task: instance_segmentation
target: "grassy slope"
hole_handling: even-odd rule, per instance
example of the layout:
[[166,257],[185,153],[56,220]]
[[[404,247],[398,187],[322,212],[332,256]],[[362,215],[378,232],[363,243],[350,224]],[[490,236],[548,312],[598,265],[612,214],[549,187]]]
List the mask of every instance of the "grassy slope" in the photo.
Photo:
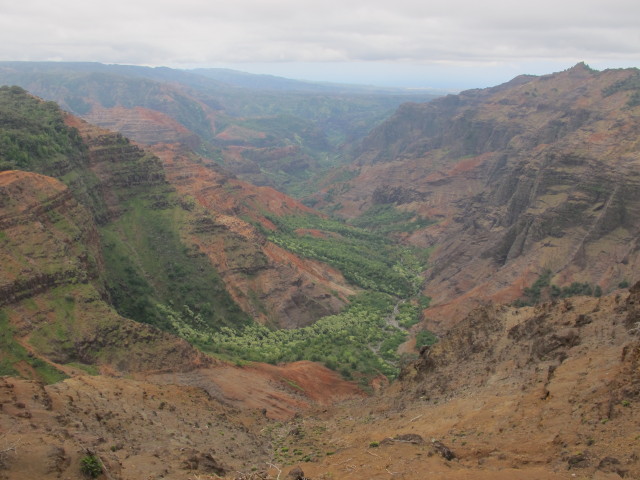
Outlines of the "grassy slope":
[[[216,328],[223,324],[244,323],[248,321],[227,294],[213,267],[182,242],[179,232],[184,225],[189,212],[181,207],[177,194],[166,184],[160,163],[116,134],[94,138],[90,153],[76,130],[65,125],[62,112],[52,103],[39,101],[17,87],[1,87],[0,92],[0,110],[2,121],[0,133],[0,163],[2,170],[17,169],[33,171],[56,177],[66,183],[81,203],[88,207],[99,225],[104,247],[105,269],[97,280],[100,289],[106,288],[110,293],[118,310],[132,319],[169,328],[156,304],[167,304],[181,311],[185,305],[201,315],[207,325]],[[97,175],[91,168],[89,157],[100,155]],[[106,205],[106,196],[111,204]]]

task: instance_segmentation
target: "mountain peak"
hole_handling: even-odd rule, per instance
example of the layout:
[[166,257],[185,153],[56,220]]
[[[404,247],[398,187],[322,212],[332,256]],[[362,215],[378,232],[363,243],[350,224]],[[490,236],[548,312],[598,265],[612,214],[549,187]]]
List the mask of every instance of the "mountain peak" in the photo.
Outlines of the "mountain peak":
[[572,73],[595,73],[598,71],[593,69],[583,61],[579,62],[575,65],[567,70],[567,72]]

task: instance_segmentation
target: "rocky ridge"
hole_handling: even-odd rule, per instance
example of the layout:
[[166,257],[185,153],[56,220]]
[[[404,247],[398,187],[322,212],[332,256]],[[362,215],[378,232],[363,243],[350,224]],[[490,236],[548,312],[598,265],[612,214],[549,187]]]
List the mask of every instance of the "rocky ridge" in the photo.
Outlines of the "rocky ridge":
[[640,421],[637,406],[640,396],[638,309],[640,288],[638,284],[629,291],[620,290],[603,298],[580,297],[523,308],[489,305],[473,310],[434,346],[422,350],[418,361],[407,366],[400,379],[380,395],[305,415],[307,429],[321,424],[326,427],[325,438],[333,438],[333,453],[317,463],[303,465],[305,474],[312,478],[346,477],[360,479],[406,478],[463,479],[569,479],[574,478],[597,479],[636,478],[640,473],[638,425]]
[[353,168],[356,176],[342,187],[334,187],[331,201],[341,206],[340,213],[349,218],[358,216],[375,204],[388,204],[436,221],[431,225],[406,237],[408,243],[432,249],[431,267],[426,273],[426,294],[432,297],[434,308],[426,313],[432,328],[444,331],[482,300],[512,301],[546,269],[552,269],[554,283],[588,282],[608,292],[623,281],[633,281],[638,267],[639,186],[638,111],[633,84],[639,73],[635,69],[594,71],[581,63],[567,71],[540,77],[524,76],[497,87],[454,94],[425,104],[405,104],[393,117],[374,130],[362,144],[360,155]]
[[[73,363],[102,366],[108,371],[124,372],[162,370],[167,368],[190,369],[196,366],[209,364],[210,360],[194,350],[187,343],[153,328],[121,317],[105,302],[106,293],[99,279],[103,266],[97,230],[88,211],[78,203],[67,187],[55,179],[30,172],[0,171],[0,191],[3,198],[1,266],[0,306],[17,342],[26,349],[31,357],[39,357],[63,365],[60,371],[71,372],[76,369],[64,365]],[[39,379],[39,373],[32,371],[29,375]]]

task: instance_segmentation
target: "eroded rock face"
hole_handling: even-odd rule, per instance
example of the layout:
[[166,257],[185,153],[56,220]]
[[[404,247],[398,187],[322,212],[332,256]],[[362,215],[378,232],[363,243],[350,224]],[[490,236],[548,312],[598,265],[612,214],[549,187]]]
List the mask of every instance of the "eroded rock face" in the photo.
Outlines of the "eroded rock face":
[[630,288],[630,294],[627,300],[627,317],[625,321],[626,326],[633,331],[636,335],[640,335],[640,281]]
[[168,143],[179,142],[195,149],[200,143],[199,137],[165,113],[142,107],[125,108],[121,106],[109,108],[94,106],[90,113],[84,116],[85,120],[106,129],[119,132],[125,136],[143,144]]
[[435,345],[423,349],[413,372],[409,368],[402,375],[420,385],[419,390],[446,394],[456,392],[465,385],[484,386],[501,379],[511,386],[523,381],[522,391],[535,390],[542,384],[544,395],[548,395],[558,371],[573,368],[564,364],[570,361],[572,366],[581,364],[583,355],[608,355],[616,351],[615,368],[617,379],[611,382],[606,381],[610,389],[603,388],[599,393],[617,398],[637,395],[632,392],[640,379],[636,368],[639,354],[639,337],[627,329],[626,321],[635,308],[635,287],[628,293],[620,293],[603,298],[579,297],[522,308],[488,305],[474,309]]
[[545,268],[552,268],[556,284],[565,285],[575,281],[599,285],[605,292],[615,288],[620,282],[636,280],[640,259],[637,246],[640,233],[640,153],[636,143],[640,133],[639,106],[630,100],[635,89],[623,87],[639,74],[635,69],[595,72],[580,64],[567,71],[542,77],[524,76],[495,88],[468,91],[422,104],[406,104],[365,139],[357,164],[359,175],[337,191],[333,202],[342,204],[341,214],[352,218],[376,203],[387,202],[437,221],[406,239],[414,245],[432,248],[425,293],[433,298],[433,310],[426,312],[433,328],[445,330],[485,298],[500,302],[514,300]]

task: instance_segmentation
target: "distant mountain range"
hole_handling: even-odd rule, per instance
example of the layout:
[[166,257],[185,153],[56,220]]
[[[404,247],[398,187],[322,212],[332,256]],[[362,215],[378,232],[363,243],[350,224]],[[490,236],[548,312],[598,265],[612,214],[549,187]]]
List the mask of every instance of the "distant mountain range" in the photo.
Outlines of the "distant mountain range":
[[305,82],[264,75],[256,75],[222,69],[178,70],[162,67],[157,68],[89,63],[25,62],[0,62],[0,83],[20,86],[45,99],[55,101],[64,109],[100,126],[118,131],[129,138],[147,144],[174,142],[184,143],[205,156],[214,159],[242,178],[261,185],[270,185],[290,193],[301,195],[313,191],[315,179],[322,176],[330,166],[346,162],[345,151],[402,103],[408,101],[426,101],[436,97],[439,93],[394,89]]

